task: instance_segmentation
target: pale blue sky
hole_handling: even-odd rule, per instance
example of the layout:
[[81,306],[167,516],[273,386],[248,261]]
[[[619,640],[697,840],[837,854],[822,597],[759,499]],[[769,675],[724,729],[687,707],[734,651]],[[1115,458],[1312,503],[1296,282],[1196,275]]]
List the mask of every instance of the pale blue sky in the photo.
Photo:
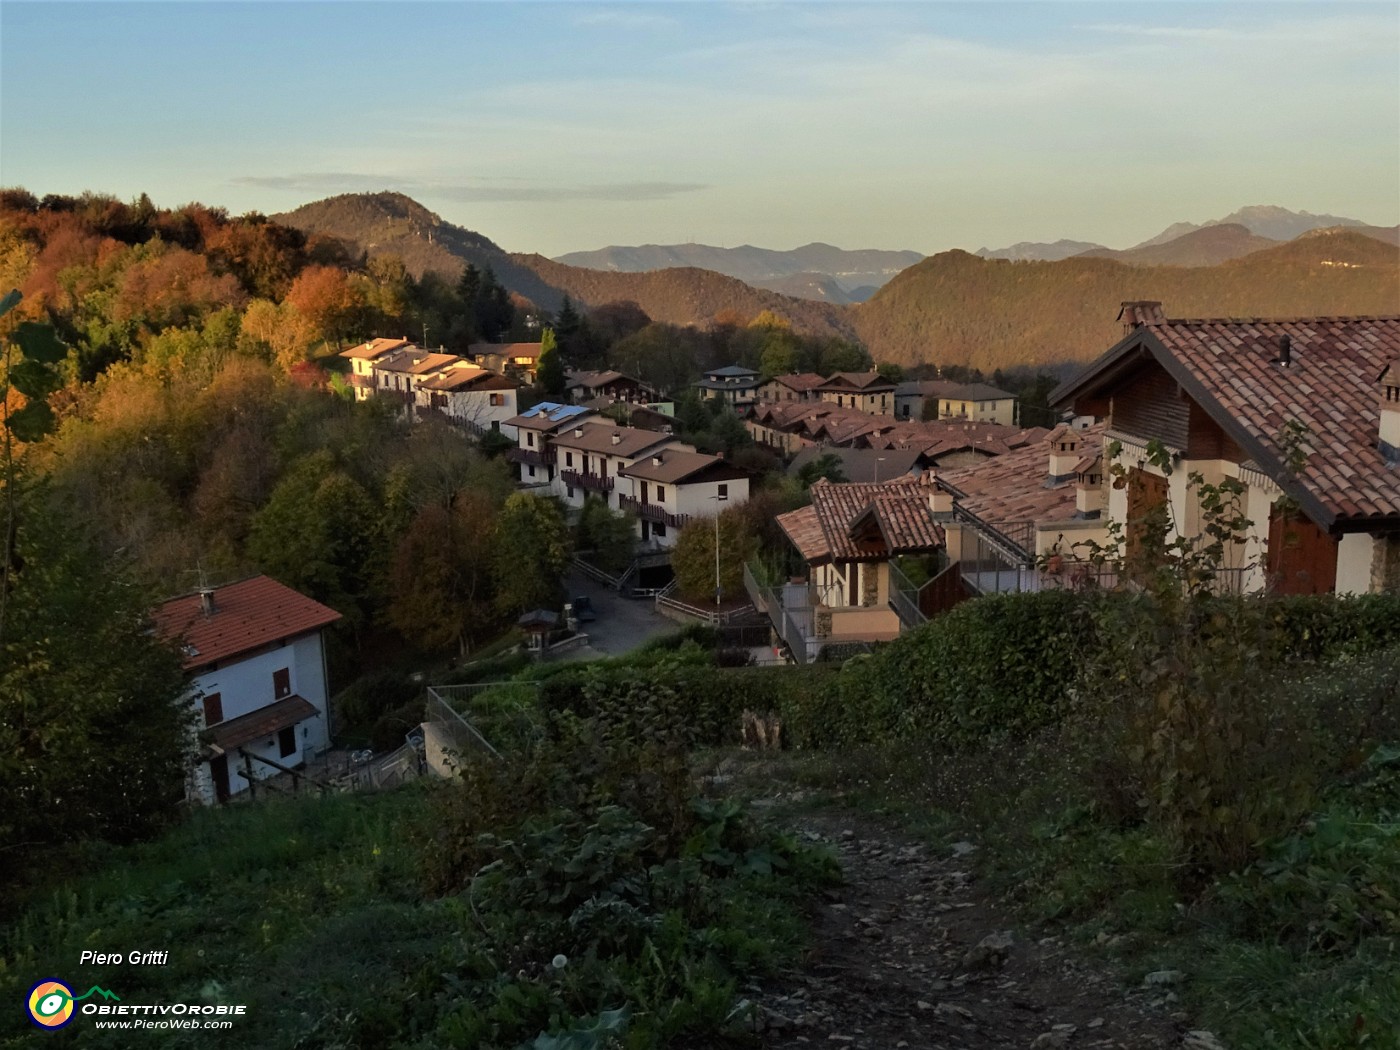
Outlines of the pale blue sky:
[[1400,220],[1400,5],[1382,4],[911,3],[16,3],[0,3],[0,183],[46,192],[101,191],[173,205],[190,200],[273,213],[335,192],[395,188],[511,250],[552,254],[616,244],[696,242],[788,248],[818,239],[849,248],[965,249],[1071,236],[1124,248],[1179,220],[1206,221],[1248,204],[1268,203],[1392,224]]

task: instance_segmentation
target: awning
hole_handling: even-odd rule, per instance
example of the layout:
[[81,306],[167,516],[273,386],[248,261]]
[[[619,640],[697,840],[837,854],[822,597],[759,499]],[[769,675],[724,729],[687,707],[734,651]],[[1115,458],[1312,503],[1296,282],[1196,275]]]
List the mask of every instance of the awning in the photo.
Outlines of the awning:
[[205,740],[224,752],[228,752],[252,741],[269,736],[305,720],[319,715],[317,708],[307,700],[297,695],[292,695],[267,706],[215,725],[206,730]]

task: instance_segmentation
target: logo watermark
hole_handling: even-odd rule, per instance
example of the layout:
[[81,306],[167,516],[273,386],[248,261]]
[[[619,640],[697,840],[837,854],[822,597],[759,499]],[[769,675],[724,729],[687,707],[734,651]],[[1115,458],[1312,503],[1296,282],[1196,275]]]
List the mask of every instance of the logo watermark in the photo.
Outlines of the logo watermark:
[[94,995],[100,995],[104,1000],[121,1002],[115,993],[95,985],[82,995],[76,997],[69,986],[55,979],[47,979],[37,983],[31,988],[27,1002],[29,1016],[32,1023],[39,1027],[52,1030],[64,1027],[71,1022],[75,1013],[75,1004]]

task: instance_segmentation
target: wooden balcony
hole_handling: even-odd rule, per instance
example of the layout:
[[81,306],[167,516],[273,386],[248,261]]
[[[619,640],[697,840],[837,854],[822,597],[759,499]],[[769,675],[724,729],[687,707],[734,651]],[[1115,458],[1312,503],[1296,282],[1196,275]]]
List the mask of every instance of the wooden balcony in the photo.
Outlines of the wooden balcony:
[[505,457],[508,461],[523,464],[538,466],[549,466],[555,462],[555,454],[553,449],[544,450],[521,448],[517,447],[506,451]]
[[613,490],[615,482],[615,478],[565,469],[560,471],[560,476],[566,485],[583,488],[587,491],[605,494]]
[[667,511],[660,505],[642,502],[631,496],[619,495],[619,509],[624,511],[631,510],[644,520],[660,523],[670,527],[681,528],[690,521],[690,515],[676,514]]

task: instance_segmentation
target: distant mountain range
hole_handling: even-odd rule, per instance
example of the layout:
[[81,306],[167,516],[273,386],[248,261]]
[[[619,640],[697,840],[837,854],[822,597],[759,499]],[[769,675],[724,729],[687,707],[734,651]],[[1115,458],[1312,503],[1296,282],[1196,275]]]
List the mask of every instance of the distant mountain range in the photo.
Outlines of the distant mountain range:
[[974,254],[980,257],[990,259],[1005,259],[1015,261],[1056,261],[1105,247],[1096,243],[1063,239],[1053,242],[1019,242],[1006,248],[993,250],[983,247]]
[[1199,225],[1183,222],[1173,224],[1154,237],[1140,243],[1136,248],[1144,248],[1169,242],[1207,227],[1234,224],[1245,227],[1250,233],[1275,241],[1287,241],[1315,229],[1345,226],[1365,226],[1364,221],[1324,214],[1318,215],[1306,211],[1294,212],[1282,207],[1267,205],[1246,206],[1220,219],[1208,221]]
[[[766,308],[787,317],[799,331],[822,336],[860,337],[877,360],[901,363],[972,364],[988,370],[1005,365],[1086,360],[1114,343],[1121,333],[1114,319],[1122,300],[1158,298],[1169,316],[1267,316],[1400,312],[1400,231],[1347,221],[1278,244],[1242,223],[1208,223],[1170,241],[1116,252],[1101,248],[1054,261],[1015,261],[950,250],[901,269],[865,302],[843,304],[838,297],[856,298],[827,273],[810,268],[818,261],[833,263],[851,275],[850,257],[891,257],[917,253],[847,252],[821,245],[809,246],[820,258],[804,257],[807,268],[777,278],[756,278],[783,290],[754,286],[729,275],[692,266],[670,266],[645,272],[578,267],[536,255],[509,254],[486,237],[447,222],[400,193],[338,196],[274,217],[292,226],[339,238],[358,251],[399,254],[415,275],[435,269],[454,279],[467,261],[491,267],[507,288],[548,310],[557,309],[565,293],[585,308],[616,301],[633,300],[655,321],[706,326],[721,314],[750,318]],[[867,266],[863,273],[883,273],[882,267]]]
[[1045,363],[1088,360],[1122,337],[1116,317],[1121,302],[1136,299],[1158,299],[1169,317],[1400,314],[1400,252],[1392,245],[1352,229],[1340,228],[1299,238],[1212,266],[1131,265],[1109,258],[1077,257],[1051,262],[1018,262],[982,259],[960,250],[934,255],[899,275],[866,303],[851,309],[857,333],[876,359],[908,364],[924,361],[971,364],[986,369],[1026,362]]
[[675,245],[612,246],[595,251],[575,252],[556,257],[555,261],[569,265],[618,272],[643,272],[679,267],[696,267],[731,276],[750,284],[826,301],[859,301],[850,297],[851,292],[866,288],[878,288],[902,270],[920,261],[925,256],[915,251],[845,250],[823,243],[812,243],[786,252],[743,245],[732,249],[692,243]]

